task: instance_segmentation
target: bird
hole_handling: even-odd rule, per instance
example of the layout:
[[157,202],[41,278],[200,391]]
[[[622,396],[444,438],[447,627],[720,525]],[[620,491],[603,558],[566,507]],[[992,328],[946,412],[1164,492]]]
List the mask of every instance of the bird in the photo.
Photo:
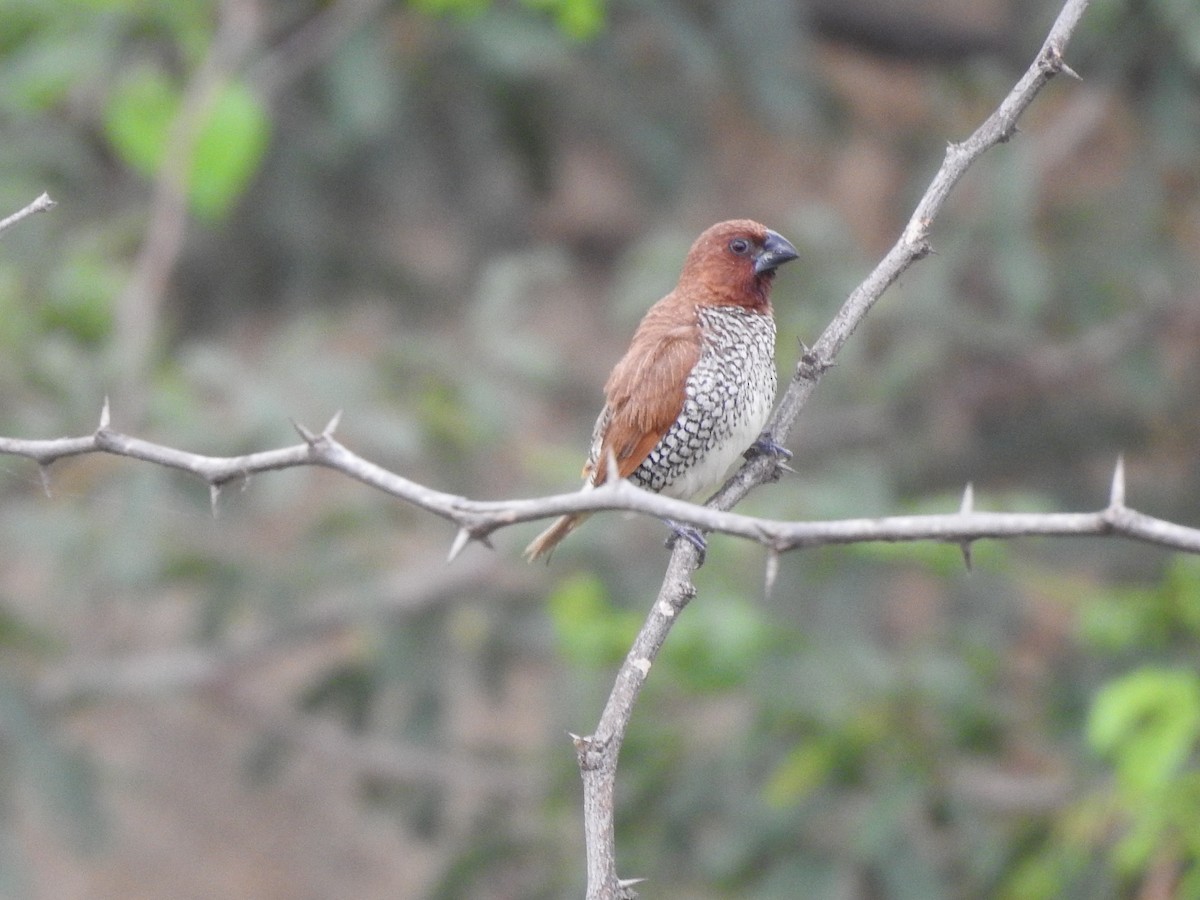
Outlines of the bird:
[[[799,256],[793,244],[776,232],[751,219],[735,219],[714,224],[698,236],[686,256],[677,285],[647,311],[633,335],[628,350],[611,371],[604,388],[605,401],[594,425],[590,450],[583,471],[584,491],[603,485],[614,466],[617,475],[646,490],[685,500],[720,484],[729,467],[751,448],[785,458],[791,455],[762,432],[773,406],[777,384],[774,352],[776,332],[770,295],[777,268]],[[530,562],[548,555],[591,514],[583,512],[561,516],[527,546],[524,555]],[[669,521],[675,535],[695,544],[702,560],[706,543],[698,530]]]

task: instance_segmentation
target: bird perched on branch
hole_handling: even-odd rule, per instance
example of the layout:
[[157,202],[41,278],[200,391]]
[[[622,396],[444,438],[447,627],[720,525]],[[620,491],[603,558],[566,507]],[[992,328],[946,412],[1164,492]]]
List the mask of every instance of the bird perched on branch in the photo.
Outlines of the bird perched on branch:
[[[740,219],[715,224],[700,235],[688,252],[677,286],[648,310],[635,332],[628,350],[612,371],[604,388],[606,401],[595,424],[590,452],[583,471],[587,489],[601,485],[608,478],[610,457],[619,475],[641,488],[686,500],[719,484],[729,467],[749,448],[779,455],[789,455],[762,432],[773,404],[777,383],[774,355],[776,333],[769,293],[777,267],[797,257],[795,247],[779,234],[752,220]],[[550,554],[557,544],[590,515],[586,512],[561,516],[526,548],[525,555],[531,561]],[[694,528],[667,523],[704,553],[703,536]]]

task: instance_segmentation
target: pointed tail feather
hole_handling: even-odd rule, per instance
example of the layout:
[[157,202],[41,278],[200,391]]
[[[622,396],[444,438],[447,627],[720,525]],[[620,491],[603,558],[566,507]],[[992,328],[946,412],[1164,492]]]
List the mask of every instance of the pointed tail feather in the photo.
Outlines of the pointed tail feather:
[[572,531],[591,515],[589,513],[577,513],[560,517],[528,545],[524,552],[526,558],[530,563],[545,555],[548,564],[550,555],[558,544]]

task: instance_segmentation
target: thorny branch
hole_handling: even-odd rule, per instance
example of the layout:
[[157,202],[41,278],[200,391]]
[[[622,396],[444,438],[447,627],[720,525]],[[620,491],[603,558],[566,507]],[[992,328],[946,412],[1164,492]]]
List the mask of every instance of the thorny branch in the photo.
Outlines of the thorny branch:
[[1003,513],[975,511],[969,499],[958,511],[943,514],[794,522],[750,516],[648,493],[620,479],[593,490],[526,499],[490,501],[475,500],[436,490],[389,471],[353,453],[334,438],[338,415],[318,434],[298,425],[302,444],[235,457],[204,456],[129,436],[111,429],[109,407],[105,404],[98,429],[89,436],[33,440],[0,437],[0,454],[26,457],[40,464],[48,493],[50,486],[48,467],[60,459],[99,452],[136,459],[194,474],[208,483],[215,514],[223,487],[244,482],[256,473],[305,466],[320,466],[337,471],[452,522],[459,530],[449,552],[452,560],[470,540],[488,542],[492,533],[505,527],[573,512],[615,510],[637,512],[755,541],[774,553],[826,545],[881,541],[894,542],[933,541],[962,544],[981,539],[1029,536],[1120,536],[1186,552],[1200,553],[1200,531],[1146,515],[1124,505],[1124,465],[1118,460],[1108,505],[1099,511],[1068,513]]

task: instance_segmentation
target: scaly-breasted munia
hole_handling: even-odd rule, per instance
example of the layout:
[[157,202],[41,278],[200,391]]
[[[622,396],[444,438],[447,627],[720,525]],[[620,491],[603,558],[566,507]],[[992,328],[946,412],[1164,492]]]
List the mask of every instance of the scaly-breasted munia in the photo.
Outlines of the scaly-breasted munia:
[[[719,484],[729,467],[758,439],[773,405],[777,384],[774,354],[776,333],[769,293],[777,267],[797,257],[793,244],[757,222],[743,219],[721,222],[704,231],[689,249],[677,286],[649,309],[636,330],[628,350],[611,372],[604,389],[606,402],[594,426],[591,449],[583,473],[587,489],[605,482],[610,453],[620,476],[645,489],[685,500]],[[590,514],[580,513],[560,517],[525,549],[530,562],[547,554]],[[703,541],[694,529],[676,529],[703,550]]]

